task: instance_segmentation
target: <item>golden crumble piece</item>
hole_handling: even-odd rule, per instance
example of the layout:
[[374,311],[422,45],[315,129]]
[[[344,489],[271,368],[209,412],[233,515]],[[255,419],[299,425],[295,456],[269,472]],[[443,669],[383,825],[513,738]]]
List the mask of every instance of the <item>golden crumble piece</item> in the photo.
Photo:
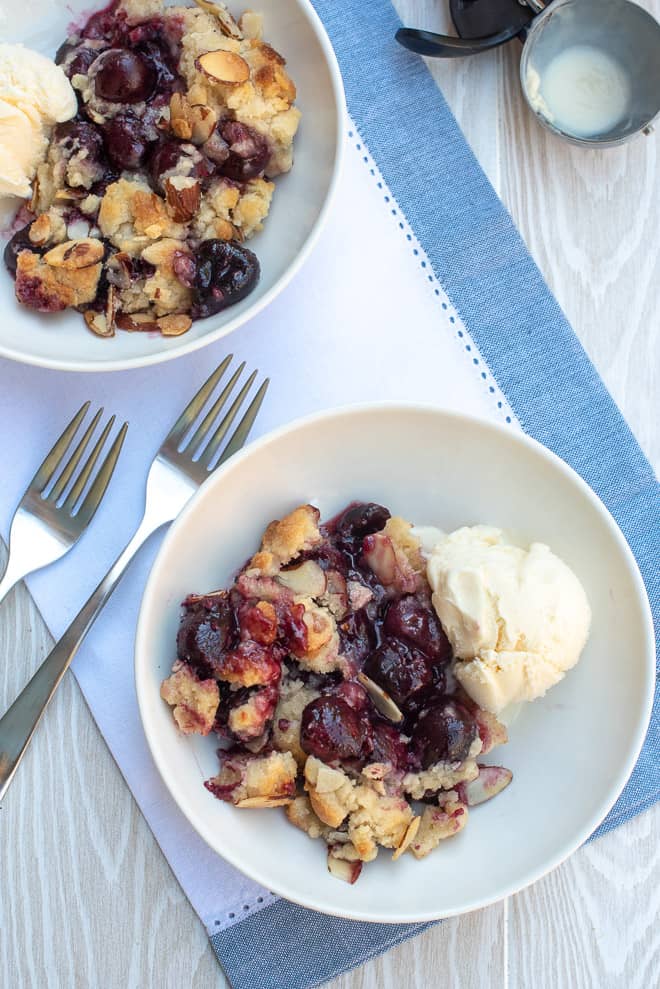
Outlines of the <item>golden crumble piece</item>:
[[72,306],[78,306],[91,303],[95,298],[103,264],[99,262],[75,269],[52,265],[39,255],[27,250],[19,252],[17,260],[15,291],[17,300],[33,309],[43,312],[56,312]]
[[482,744],[480,754],[484,755],[491,751],[498,746],[504,744],[508,741],[508,734],[506,726],[500,722],[496,716],[490,712],[478,708],[474,713],[477,724],[479,734]]
[[261,551],[271,553],[276,557],[281,565],[285,565],[301,553],[309,550],[320,543],[322,539],[318,526],[320,514],[317,508],[310,505],[302,505],[295,509],[281,520],[276,520],[270,523],[266,530],[261,543]]
[[244,783],[247,797],[271,796],[275,797],[290,796],[295,795],[295,786],[298,769],[296,761],[290,753],[273,752],[268,756],[250,760],[247,765]]
[[378,794],[375,790],[368,786],[358,786],[355,791],[356,809],[350,813],[348,824],[348,835],[359,856],[362,861],[370,861],[376,857],[379,845],[389,848],[398,848],[414,815],[410,806],[406,800],[399,797]]
[[409,846],[409,850],[418,859],[425,857],[443,840],[456,834],[467,824],[468,812],[467,806],[459,801],[455,792],[450,792],[441,796],[438,807],[428,806],[423,812],[418,830]]
[[170,313],[183,313],[188,311],[192,303],[192,291],[180,282],[174,271],[174,263],[176,258],[190,253],[185,242],[171,238],[164,238],[142,250],[142,259],[155,266],[155,273],[144,280],[143,293],[158,317]]
[[414,799],[421,799],[427,791],[450,790],[461,782],[468,782],[476,779],[479,774],[479,768],[474,758],[468,758],[461,765],[439,762],[425,770],[415,773],[409,773],[404,776],[403,783],[404,791]]
[[173,716],[183,734],[196,734],[207,735],[212,729],[220,699],[218,685],[214,679],[201,680],[189,666],[181,664],[175,664],[172,675],[163,682],[160,689],[161,696],[173,709]]
[[307,796],[303,795],[295,798],[287,807],[285,812],[289,822],[304,832],[312,839],[317,839],[326,835],[330,829],[317,817],[312,808],[310,800]]
[[388,519],[383,531],[390,537],[395,548],[404,553],[413,570],[417,573],[425,573],[426,564],[421,552],[421,542],[412,532],[413,526],[401,517],[393,516]]
[[264,734],[266,726],[272,715],[275,707],[277,692],[274,687],[266,687],[256,691],[248,697],[244,703],[231,709],[228,720],[228,727],[233,734],[243,741],[255,740]]
[[184,240],[186,229],[185,225],[175,222],[168,213],[165,200],[151,191],[145,182],[121,179],[109,186],[102,199],[98,217],[98,224],[102,233],[120,250],[131,255],[139,255],[150,242],[164,238]]
[[304,766],[305,788],[308,793],[312,808],[322,822],[333,828],[338,828],[356,806],[355,787],[349,778],[342,770],[331,768],[313,756],[309,756]]
[[318,691],[297,680],[290,680],[282,685],[279,700],[273,716],[273,732],[272,739],[274,747],[280,751],[287,751],[292,754],[300,767],[304,766],[307,756],[300,745],[300,731],[302,714],[305,707],[319,696]]

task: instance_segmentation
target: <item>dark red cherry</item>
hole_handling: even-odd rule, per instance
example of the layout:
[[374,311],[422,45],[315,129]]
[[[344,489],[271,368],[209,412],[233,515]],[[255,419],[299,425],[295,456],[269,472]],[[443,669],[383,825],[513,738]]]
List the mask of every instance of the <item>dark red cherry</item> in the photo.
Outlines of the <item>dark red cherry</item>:
[[110,161],[119,169],[138,169],[143,163],[148,151],[150,142],[146,139],[141,121],[131,110],[121,111],[104,126],[104,132],[107,154]]
[[370,762],[390,762],[395,770],[405,771],[408,764],[408,752],[406,743],[399,732],[393,727],[379,721],[374,723],[372,727],[373,751],[369,758]]
[[337,519],[335,525],[335,531],[339,540],[343,544],[353,543],[360,545],[365,536],[381,531],[390,517],[390,512],[384,507],[374,503],[358,503],[349,506]]
[[82,45],[77,47],[64,42],[58,51],[55,57],[55,63],[60,64],[65,63],[62,68],[69,79],[78,74],[85,75],[99,54],[100,50]]
[[390,695],[397,705],[404,706],[411,695],[429,686],[432,681],[431,669],[427,659],[419,652],[398,639],[387,638],[368,658],[364,666],[364,672]]
[[391,603],[385,616],[384,628],[385,632],[409,642],[435,662],[448,662],[451,658],[451,647],[438,619],[430,604],[426,607],[415,595],[406,595]]
[[196,270],[191,313],[194,318],[204,318],[212,315],[245,298],[252,291],[261,276],[259,262],[255,254],[235,241],[225,241],[212,239],[203,241],[196,253]]
[[225,595],[215,595],[199,599],[195,598],[189,599],[184,603],[186,611],[181,621],[177,637],[177,652],[178,658],[188,663],[202,675],[208,676],[221,667],[223,654],[234,646],[237,633],[235,615]]
[[138,53],[125,49],[112,48],[101,54],[96,61],[94,83],[96,96],[113,103],[134,103],[147,101],[154,91],[157,78],[157,74],[152,62]]
[[301,746],[305,752],[318,758],[325,762],[360,758],[363,748],[368,741],[368,725],[358,712],[345,701],[340,698],[327,695],[316,699],[306,706],[302,714],[301,727]]
[[477,735],[477,726],[474,717],[464,706],[451,699],[444,698],[425,708],[419,717],[412,736],[412,746],[425,769],[437,762],[447,762],[456,763],[461,762],[467,758],[470,748]]
[[268,142],[265,137],[246,125],[237,121],[228,121],[219,127],[221,137],[227,143],[229,154],[220,169],[222,174],[238,182],[245,182],[262,174],[270,156],[270,150]]
[[4,251],[4,263],[12,277],[16,278],[17,260],[18,254],[25,249],[36,253],[43,253],[33,245],[29,238],[29,231],[32,221],[13,234],[13,235],[6,245]]
[[164,178],[174,174],[179,175],[198,178],[202,181],[209,178],[213,171],[213,165],[191,144],[183,143],[173,140],[163,142],[155,147],[148,161],[148,170],[153,187],[159,194],[164,194]]

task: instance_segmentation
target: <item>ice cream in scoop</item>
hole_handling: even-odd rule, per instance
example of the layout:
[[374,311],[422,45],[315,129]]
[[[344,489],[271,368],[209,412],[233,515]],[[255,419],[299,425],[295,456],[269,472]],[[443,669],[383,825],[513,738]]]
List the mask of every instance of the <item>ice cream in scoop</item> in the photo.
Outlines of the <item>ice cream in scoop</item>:
[[77,108],[76,95],[63,70],[46,57],[19,44],[0,43],[0,197],[29,197],[31,190],[30,185],[38,165],[45,154],[50,128],[56,123],[68,120],[75,115]]
[[534,543],[526,549],[508,542],[500,529],[485,526],[463,527],[441,538],[430,554],[428,562],[428,578],[433,591],[433,604],[452,646],[456,659],[455,673],[462,686],[479,706],[495,713],[512,704],[533,700],[542,696],[576,664],[588,637],[591,613],[584,589],[573,571],[544,544]]

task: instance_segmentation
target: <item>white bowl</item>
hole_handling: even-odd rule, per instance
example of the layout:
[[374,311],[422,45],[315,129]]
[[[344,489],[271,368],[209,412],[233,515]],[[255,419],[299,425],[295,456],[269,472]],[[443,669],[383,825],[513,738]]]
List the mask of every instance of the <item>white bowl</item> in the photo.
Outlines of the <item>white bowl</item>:
[[[297,104],[304,115],[295,142],[295,163],[291,173],[277,178],[273,205],[263,231],[249,242],[261,263],[261,278],[255,290],[246,299],[216,316],[195,322],[189,332],[178,338],[118,331],[112,339],[96,338],[86,327],[81,315],[71,310],[52,316],[36,313],[16,303],[11,277],[0,260],[0,355],[31,364],[72,371],[112,371],[155,364],[198,349],[227,334],[249,320],[274,299],[296,273],[311,250],[325,221],[336,187],[342,157],[345,105],[341,78],[334,53],[324,29],[309,0],[258,0],[253,7],[264,13],[264,38],[285,56],[298,90]],[[90,0],[36,0],[37,13],[32,5],[17,6],[3,30],[3,41],[20,42],[52,56],[68,34],[72,19],[77,23],[90,14]],[[105,0],[96,0],[91,7],[101,10]],[[246,6],[230,0],[231,10]]]
[[[179,807],[206,842],[236,867],[271,890],[306,907],[359,920],[386,922],[419,922],[474,910],[523,888],[559,864],[591,834],[617,799],[638,757],[650,715],[655,669],[650,609],[636,563],[619,529],[598,498],[568,466],[539,444],[512,429],[435,409],[416,406],[378,405],[334,411],[295,422],[250,446],[209,479],[173,525],[155,562],[142,602],[136,641],[136,687],[145,733],[158,769]],[[463,524],[488,523],[513,529],[528,539],[546,542],[573,568],[583,583],[593,610],[593,630],[580,663],[545,698],[525,707],[511,727],[509,744],[493,753],[493,761],[513,769],[513,784],[495,799],[471,811],[467,827],[421,862],[406,854],[395,864],[384,850],[351,887],[326,872],[324,846],[289,825],[281,810],[245,811],[217,801],[201,784],[217,771],[216,742],[178,734],[168,706],[159,698],[159,686],[172,664],[183,596],[223,586],[252,553],[266,524],[301,502],[314,502],[326,518],[354,499],[374,500],[413,521],[451,529]]]

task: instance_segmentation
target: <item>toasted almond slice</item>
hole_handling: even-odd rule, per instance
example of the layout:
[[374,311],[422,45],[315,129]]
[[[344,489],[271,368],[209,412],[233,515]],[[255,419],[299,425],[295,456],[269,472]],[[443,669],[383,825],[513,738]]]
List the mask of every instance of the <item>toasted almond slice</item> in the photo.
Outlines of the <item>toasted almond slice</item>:
[[108,323],[107,317],[104,313],[100,313],[90,310],[88,310],[83,313],[86,325],[96,336],[108,338],[114,336],[114,327]]
[[201,188],[199,182],[189,177],[176,177],[166,179],[164,184],[168,211],[173,221],[177,223],[187,223],[195,216],[199,207],[201,196]]
[[56,246],[47,252],[43,257],[44,261],[51,267],[73,270],[89,267],[102,261],[105,251],[104,246],[101,241],[93,238],[82,238],[66,241]]
[[401,722],[405,718],[403,714],[387,692],[386,692],[365,674],[361,672],[356,676],[358,680],[367,692],[378,711],[386,718],[395,723]]
[[217,120],[217,116],[215,112],[211,107],[199,105],[190,106],[192,134],[191,135],[191,142],[196,145],[200,145],[209,139],[215,127]]
[[30,226],[28,235],[31,243],[38,247],[43,246],[47,243],[51,236],[52,232],[52,226],[50,218],[47,213],[42,213],[36,218]]
[[158,331],[159,327],[154,317],[148,313],[138,313],[126,314],[121,312],[117,314],[115,321],[118,328],[131,332],[140,331]]
[[327,860],[328,871],[336,877],[350,884],[354,884],[357,880],[362,870],[362,861],[351,861],[335,858],[330,850]]
[[270,808],[288,805],[293,802],[293,797],[256,796],[254,797],[244,798],[236,803],[235,806],[241,808]]
[[237,53],[221,49],[203,54],[197,59],[196,66],[213,79],[223,83],[235,85],[244,83],[249,79],[250,71],[248,63]]
[[157,319],[157,327],[163,336],[177,336],[181,335],[189,330],[192,324],[192,320],[190,316],[183,314],[172,314],[161,317]]
[[89,193],[85,188],[64,188],[56,191],[54,196],[55,200],[64,201],[75,201],[85,199]]
[[309,559],[299,566],[288,570],[280,571],[277,576],[277,581],[292,590],[294,594],[312,598],[318,598],[325,592],[327,585],[326,575],[317,562]]
[[421,818],[419,817],[415,817],[410,822],[399,845],[392,855],[392,860],[395,861],[404,853],[414,839],[420,826]]
[[221,0],[193,0],[197,5],[206,12],[216,17],[224,34],[237,40],[241,40],[243,36],[238,25]]

